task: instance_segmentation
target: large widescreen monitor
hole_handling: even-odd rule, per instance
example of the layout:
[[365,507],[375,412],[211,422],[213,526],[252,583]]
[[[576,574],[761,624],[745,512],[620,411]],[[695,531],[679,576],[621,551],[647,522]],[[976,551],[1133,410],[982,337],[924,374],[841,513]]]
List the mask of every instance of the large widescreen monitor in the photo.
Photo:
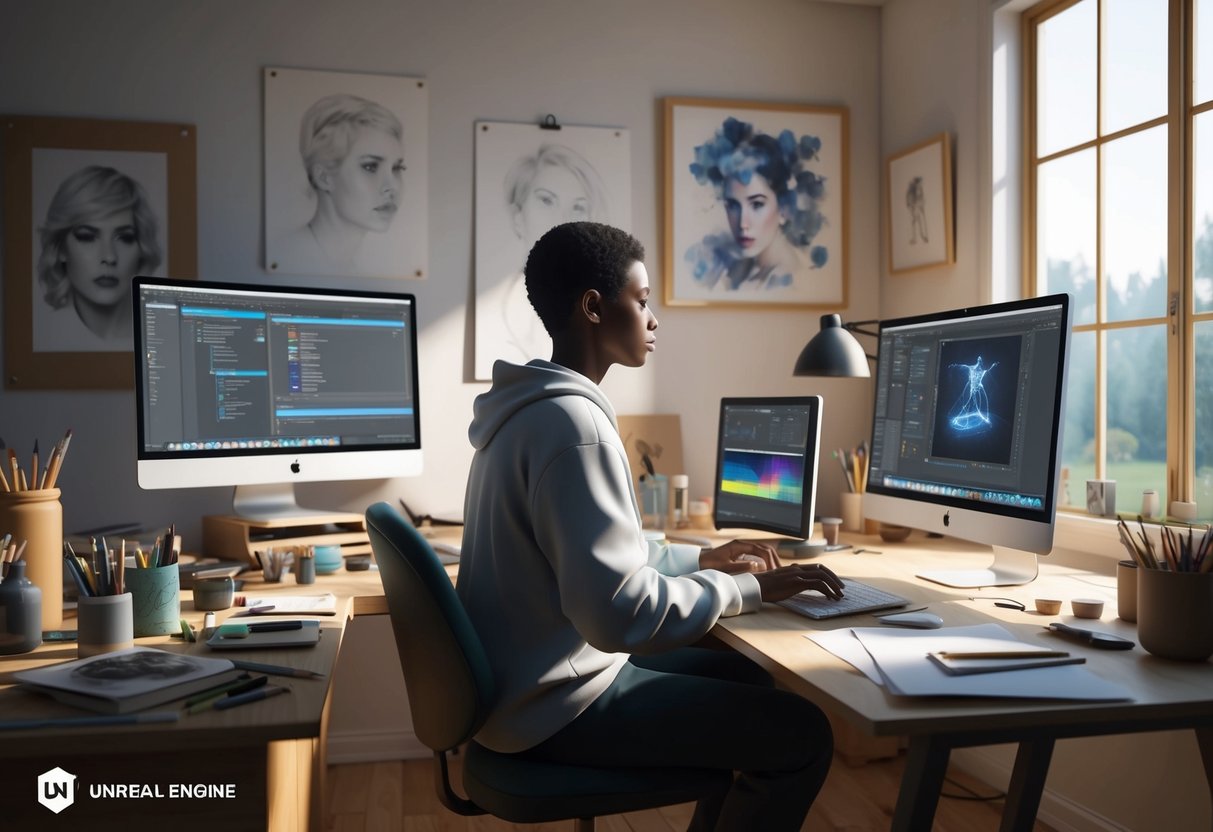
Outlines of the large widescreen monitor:
[[749,528],[787,535],[794,539],[780,543],[781,548],[802,549],[813,531],[822,404],[821,396],[802,397],[726,398],[721,401],[718,440],[717,474],[715,487],[714,518],[717,528]]
[[1052,549],[1059,476],[1059,439],[1063,422],[1071,312],[1068,295],[1059,295],[884,321],[880,329],[869,475],[863,511],[867,517],[993,545],[995,558],[989,569],[925,572],[920,577],[953,586],[968,587],[1023,584],[1037,576],[1036,556]]
[[144,489],[234,485],[233,509],[237,515],[255,519],[314,514],[295,502],[294,482],[400,477],[419,474],[422,469],[415,300],[412,295],[375,291],[312,289],[137,277],[134,281],[138,483]]

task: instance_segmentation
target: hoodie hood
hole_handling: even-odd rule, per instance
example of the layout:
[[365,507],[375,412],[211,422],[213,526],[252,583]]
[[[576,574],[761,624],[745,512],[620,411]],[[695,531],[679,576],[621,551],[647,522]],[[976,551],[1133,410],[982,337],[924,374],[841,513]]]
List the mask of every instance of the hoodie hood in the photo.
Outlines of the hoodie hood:
[[537,358],[522,366],[499,360],[494,363],[492,374],[492,386],[488,391],[476,397],[473,409],[474,417],[469,429],[469,439],[476,451],[484,448],[504,423],[520,410],[535,401],[550,398],[574,395],[589,399],[607,415],[613,425],[617,426],[614,410],[598,386],[581,374],[560,365]]

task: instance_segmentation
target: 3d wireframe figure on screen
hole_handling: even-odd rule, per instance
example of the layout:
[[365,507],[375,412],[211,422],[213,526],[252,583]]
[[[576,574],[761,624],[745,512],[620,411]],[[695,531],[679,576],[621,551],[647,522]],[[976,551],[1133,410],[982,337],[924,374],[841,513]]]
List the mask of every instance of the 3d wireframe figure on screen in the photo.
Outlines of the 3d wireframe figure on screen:
[[954,363],[949,365],[949,369],[958,367],[968,371],[968,379],[961,395],[949,413],[949,424],[958,431],[970,432],[988,429],[991,424],[989,402],[984,383],[985,376],[997,366],[999,362],[995,362],[988,367],[983,367],[982,357],[978,356],[976,362],[972,364]]

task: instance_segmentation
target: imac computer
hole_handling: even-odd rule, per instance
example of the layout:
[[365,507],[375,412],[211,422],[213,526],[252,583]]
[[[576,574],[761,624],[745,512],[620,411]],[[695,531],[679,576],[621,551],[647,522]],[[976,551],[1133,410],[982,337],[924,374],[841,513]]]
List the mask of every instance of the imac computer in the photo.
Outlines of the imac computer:
[[375,291],[310,289],[137,277],[134,281],[138,483],[144,489],[234,485],[233,513],[248,519],[263,520],[316,514],[297,505],[293,488],[296,482],[386,478],[420,474],[422,466],[415,301],[412,295]]
[[1052,546],[1059,482],[1059,440],[1063,421],[1071,311],[1068,295],[1057,295],[881,322],[868,483],[863,512],[868,518],[922,529],[994,546],[994,562],[986,569],[925,572],[918,577],[954,587],[1002,586],[1028,583],[1037,577],[1037,554],[1048,554]]
[[796,539],[780,542],[780,548],[808,552],[805,545],[813,530],[822,404],[821,396],[746,398],[726,398],[721,401],[714,506],[714,521],[717,528],[747,528],[787,535]]

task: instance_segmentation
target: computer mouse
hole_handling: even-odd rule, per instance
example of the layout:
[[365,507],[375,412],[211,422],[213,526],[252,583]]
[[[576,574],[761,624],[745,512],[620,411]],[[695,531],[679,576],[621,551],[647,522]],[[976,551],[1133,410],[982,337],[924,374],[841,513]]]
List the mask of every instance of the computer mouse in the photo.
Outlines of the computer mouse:
[[934,614],[920,611],[880,616],[879,620],[883,624],[923,629],[933,629],[941,627],[944,623],[942,618]]

